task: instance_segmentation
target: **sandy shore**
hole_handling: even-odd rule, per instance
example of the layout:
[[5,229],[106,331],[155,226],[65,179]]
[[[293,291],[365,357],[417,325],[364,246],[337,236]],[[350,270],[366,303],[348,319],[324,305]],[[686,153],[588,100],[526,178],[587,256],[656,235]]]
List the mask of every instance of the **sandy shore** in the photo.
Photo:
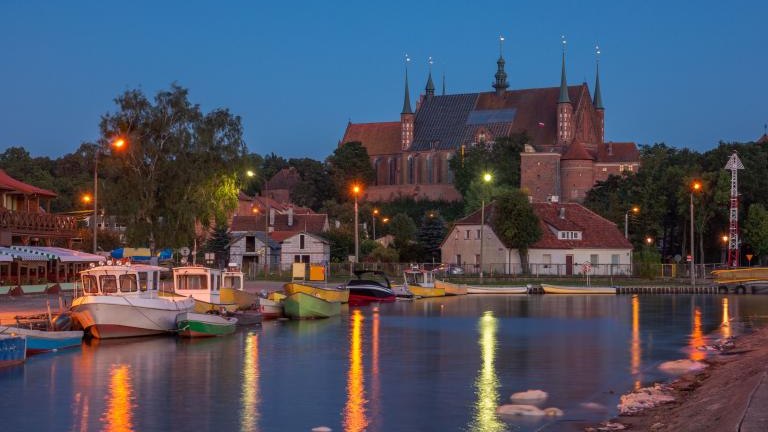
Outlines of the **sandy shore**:
[[743,431],[768,431],[768,345],[768,329],[762,329],[736,339],[734,348],[710,358],[707,362],[710,366],[702,372],[681,376],[670,384],[670,394],[676,398],[674,402],[653,408],[632,416],[620,416],[612,420],[610,424],[585,428],[585,431],[622,430],[621,426],[628,430],[639,431]]

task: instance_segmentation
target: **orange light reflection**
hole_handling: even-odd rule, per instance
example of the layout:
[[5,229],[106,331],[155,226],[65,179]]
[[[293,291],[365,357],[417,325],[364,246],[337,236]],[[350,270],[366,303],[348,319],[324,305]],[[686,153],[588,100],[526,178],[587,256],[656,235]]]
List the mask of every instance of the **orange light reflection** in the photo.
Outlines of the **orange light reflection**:
[[259,430],[258,423],[260,416],[258,410],[258,406],[260,402],[260,396],[259,379],[260,375],[259,358],[259,345],[258,334],[251,333],[246,336],[244,354],[244,360],[242,376],[241,401],[242,406],[240,416],[240,431],[254,432]]
[[372,363],[371,386],[372,403],[371,406],[371,420],[372,422],[376,421],[379,417],[380,408],[379,404],[380,398],[379,362],[379,332],[380,320],[378,312],[376,310],[373,315],[372,338]]
[[475,391],[477,398],[475,403],[473,419],[468,430],[475,432],[498,432],[507,430],[506,424],[496,416],[496,409],[500,400],[499,390],[500,384],[495,371],[495,353],[497,345],[496,335],[498,328],[498,319],[493,316],[493,312],[487,310],[480,319],[479,326],[480,337],[479,341],[481,358],[481,367],[475,382]]
[[362,340],[362,331],[363,317],[360,310],[355,310],[352,316],[352,324],[350,338],[350,351],[349,355],[350,363],[348,372],[347,391],[347,401],[344,412],[344,430],[350,432],[357,432],[364,431],[368,425],[368,420],[366,416],[365,407],[366,402],[365,397],[364,390]]
[[634,388],[637,389],[641,388],[641,382],[640,371],[642,351],[640,337],[640,312],[639,299],[637,295],[632,296],[632,328],[631,353],[631,373],[634,379]]
[[732,330],[730,324],[729,304],[728,299],[724,297],[722,300],[722,312],[721,329],[723,337],[727,338],[732,336]]
[[130,372],[130,366],[126,364],[114,365],[110,372],[110,377],[109,392],[107,396],[107,403],[106,410],[102,416],[102,420],[105,424],[105,431],[114,432],[122,432],[133,431],[134,426],[132,422],[132,411],[135,406],[133,402],[133,389]]
[[690,341],[690,360],[697,361],[703,360],[706,356],[704,352],[697,349],[699,347],[705,345],[704,337],[702,329],[702,320],[700,308],[697,306],[694,311],[694,315],[693,330]]

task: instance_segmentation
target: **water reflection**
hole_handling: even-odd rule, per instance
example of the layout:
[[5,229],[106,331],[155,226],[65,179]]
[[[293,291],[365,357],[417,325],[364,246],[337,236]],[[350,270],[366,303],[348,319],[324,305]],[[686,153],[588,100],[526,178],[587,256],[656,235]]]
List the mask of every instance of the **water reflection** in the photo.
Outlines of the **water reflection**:
[[122,432],[133,431],[133,408],[135,408],[131,373],[131,367],[126,364],[119,364],[112,366],[110,372],[110,381],[107,398],[107,403],[105,411],[102,416],[102,420],[105,424],[105,430],[111,432]]
[[497,418],[495,414],[499,399],[499,381],[495,369],[496,334],[498,327],[498,319],[493,316],[493,312],[487,310],[480,319],[479,324],[481,356],[481,368],[475,383],[477,399],[475,403],[474,417],[469,429],[472,431],[485,432],[505,431],[507,426]]
[[364,390],[362,340],[362,334],[363,316],[360,310],[356,308],[352,315],[352,321],[350,335],[350,350],[349,355],[350,363],[348,371],[347,390],[347,400],[344,413],[344,419],[343,423],[345,431],[355,432],[364,431],[368,424],[365,408],[366,403]]
[[632,298],[632,323],[631,356],[631,366],[630,370],[634,381],[634,388],[638,390],[641,386],[641,380],[640,371],[642,351],[640,336],[640,304],[638,296],[634,295]]
[[[379,418],[380,412],[380,390],[381,392],[379,376],[379,335],[380,317],[377,309],[375,309],[372,321],[373,321],[372,332],[372,361],[371,392],[371,397],[372,401],[371,406],[371,417],[373,423]],[[377,424],[375,423],[370,426],[377,426]]]
[[260,396],[259,379],[260,375],[259,362],[259,343],[258,334],[254,333],[248,333],[245,337],[245,344],[242,377],[240,429],[241,431],[254,432],[259,430],[258,424],[259,418],[258,406],[260,402]]
[[690,351],[689,358],[694,361],[698,361],[702,360],[707,356],[704,352],[699,350],[698,347],[705,345],[704,334],[702,328],[702,314],[699,306],[696,306],[694,310],[693,325],[693,329],[689,343]]
[[729,304],[727,296],[722,299],[722,310],[721,327],[722,335],[727,338],[732,336],[732,330],[730,324]]

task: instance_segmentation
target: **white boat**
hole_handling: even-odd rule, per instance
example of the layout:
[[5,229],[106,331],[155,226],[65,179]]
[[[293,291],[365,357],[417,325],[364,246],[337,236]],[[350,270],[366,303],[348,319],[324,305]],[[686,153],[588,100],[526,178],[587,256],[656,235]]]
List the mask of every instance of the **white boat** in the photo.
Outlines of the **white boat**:
[[160,272],[168,269],[162,267],[139,264],[98,266],[82,271],[82,289],[76,289],[74,299],[70,308],[74,320],[80,323],[83,329],[94,337],[102,339],[152,335],[176,332],[176,316],[182,312],[192,311],[196,301],[191,297],[159,296]]
[[417,268],[412,268],[403,272],[404,276],[404,288],[415,296],[424,298],[429,297],[441,297],[446,295],[445,289],[443,288],[436,287],[434,281],[434,272]]
[[[239,306],[234,302],[226,302],[221,300],[221,292],[224,279],[221,270],[209,268],[201,266],[183,266],[173,268],[173,280],[174,292],[178,295],[185,297],[192,297],[196,300],[194,311],[198,313],[204,313],[213,312],[217,313],[234,312]],[[230,287],[232,282],[229,281]]]
[[542,283],[541,286],[545,294],[616,294],[616,287],[583,286],[563,286],[547,284]]
[[467,285],[466,288],[467,294],[524,294],[528,293],[528,286],[475,286]]

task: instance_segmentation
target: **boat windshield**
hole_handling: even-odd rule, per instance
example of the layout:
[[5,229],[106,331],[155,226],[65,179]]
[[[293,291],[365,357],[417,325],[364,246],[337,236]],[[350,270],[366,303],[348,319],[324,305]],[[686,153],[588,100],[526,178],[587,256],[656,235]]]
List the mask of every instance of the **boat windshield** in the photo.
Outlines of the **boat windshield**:
[[92,275],[83,275],[83,288],[85,293],[90,294],[98,294],[98,287],[96,277]]
[[178,290],[208,290],[207,275],[199,274],[201,275],[178,275],[177,280],[177,285],[175,288]]
[[136,292],[138,289],[137,279],[135,274],[124,274],[119,276],[120,288],[120,292]]
[[223,277],[223,288],[229,288],[237,290],[242,290],[242,278],[239,276],[230,276],[228,275]]
[[101,287],[101,293],[117,293],[117,279],[115,275],[100,275],[99,278],[99,283]]
[[407,272],[406,271],[405,276],[406,283],[411,284],[417,284],[421,283],[420,277],[420,273],[412,272]]

